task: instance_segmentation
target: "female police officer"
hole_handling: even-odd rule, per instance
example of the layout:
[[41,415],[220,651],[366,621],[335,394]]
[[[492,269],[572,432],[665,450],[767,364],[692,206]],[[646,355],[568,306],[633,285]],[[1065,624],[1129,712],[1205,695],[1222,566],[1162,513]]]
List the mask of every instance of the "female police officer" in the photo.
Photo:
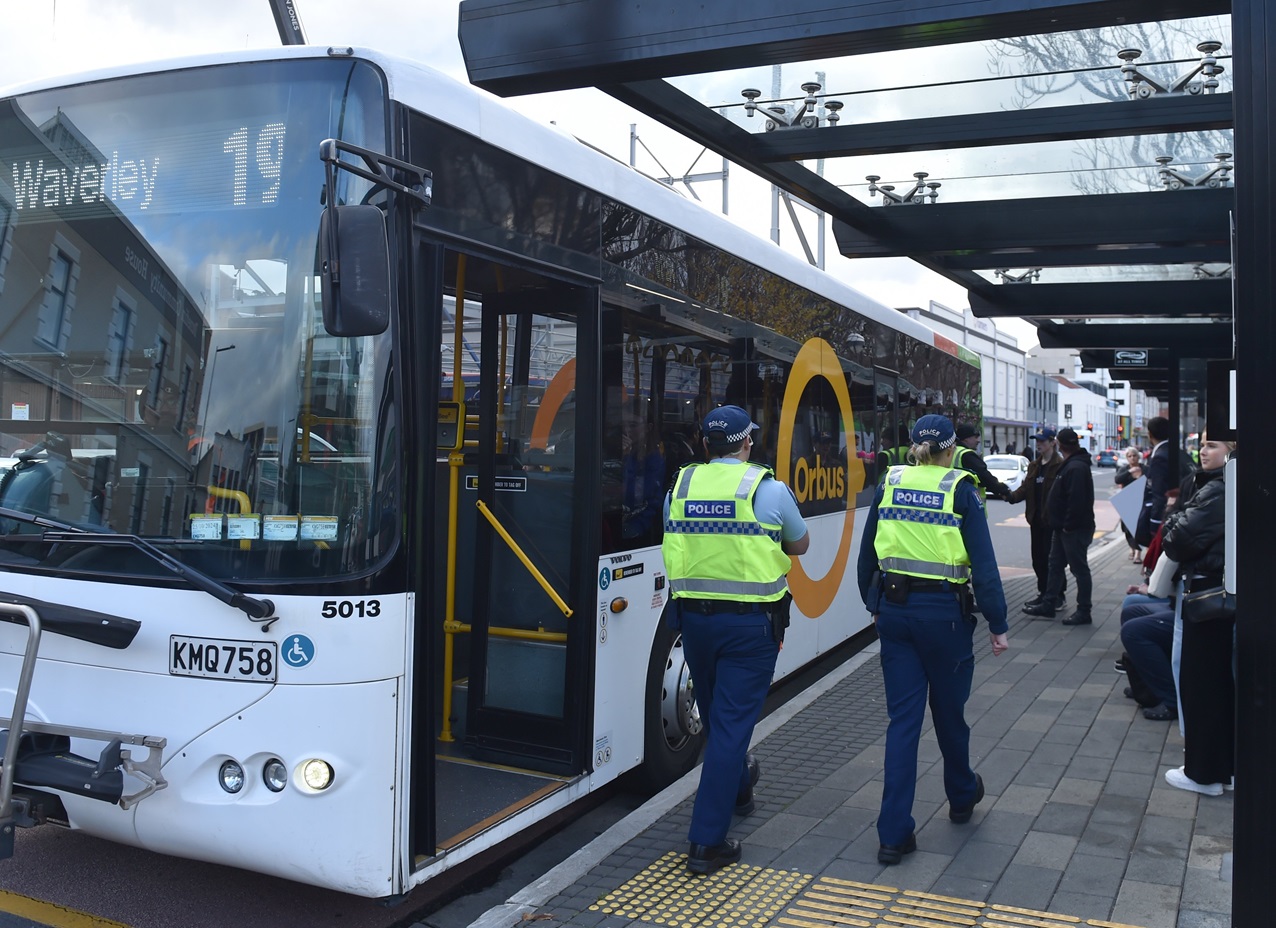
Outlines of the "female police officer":
[[918,745],[928,694],[936,736],[944,758],[944,782],[951,821],[966,823],[984,794],[983,779],[970,768],[969,729],[963,716],[973,677],[973,632],[976,622],[971,611],[971,581],[990,630],[993,653],[998,656],[1007,649],[1007,609],[981,499],[968,471],[952,468],[956,439],[952,421],[941,415],[925,415],[914,425],[910,455],[918,466],[893,466],[878,492],[866,524],[858,564],[860,593],[876,622],[889,718],[886,746],[883,795],[878,823],[880,863],[891,865],[916,848],[913,813]]

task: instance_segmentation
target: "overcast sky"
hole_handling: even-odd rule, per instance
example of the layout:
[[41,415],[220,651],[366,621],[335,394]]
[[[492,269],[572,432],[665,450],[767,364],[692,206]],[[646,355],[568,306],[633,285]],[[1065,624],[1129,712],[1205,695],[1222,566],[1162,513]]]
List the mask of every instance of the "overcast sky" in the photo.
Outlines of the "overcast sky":
[[[219,0],[215,3],[165,0],[6,0],[5,23],[0,33],[0,87],[36,78],[115,64],[213,51],[277,46],[279,41],[268,0]],[[310,43],[366,46],[418,59],[464,82],[466,75],[457,37],[457,0],[358,0],[295,0]],[[631,122],[642,140],[637,166],[653,175],[698,173],[720,169],[721,159],[692,145],[645,117],[593,89],[510,99],[507,103],[537,121],[551,122],[621,159],[629,160]],[[932,300],[960,310],[968,304],[964,289],[906,259],[848,261],[838,256],[830,229],[826,247],[826,269],[872,297],[891,306],[925,306]],[[730,217],[764,238],[770,234],[771,218],[769,188],[742,170],[732,169],[730,185]],[[708,104],[737,102],[744,85],[758,86],[769,97],[772,75],[768,68],[701,78],[678,78],[678,85]],[[884,169],[874,164],[847,164],[837,182],[862,182],[862,174],[873,171],[890,180],[911,182],[912,170],[929,170],[938,177],[961,173],[962,168],[939,163],[939,155],[922,153]],[[919,83],[951,75],[953,62],[936,62],[937,55],[918,56],[901,69],[899,54],[877,76],[894,83]],[[857,98],[846,107],[880,106],[885,114],[917,108],[917,94],[897,100]],[[1018,338],[1022,350],[1035,346],[1035,329],[1025,322],[998,322],[999,327]],[[815,63],[786,68],[783,92],[789,93],[823,64]],[[710,207],[721,208],[721,186],[702,182],[695,190]],[[781,220],[781,245],[799,254],[801,250],[786,213]],[[953,199],[971,199],[972,192],[950,183],[941,193]],[[982,63],[977,50],[966,55],[970,77],[978,76]],[[857,61],[859,73],[873,76],[873,55]],[[807,238],[815,242],[815,222],[801,210]],[[867,191],[852,189],[853,194],[864,199]]]

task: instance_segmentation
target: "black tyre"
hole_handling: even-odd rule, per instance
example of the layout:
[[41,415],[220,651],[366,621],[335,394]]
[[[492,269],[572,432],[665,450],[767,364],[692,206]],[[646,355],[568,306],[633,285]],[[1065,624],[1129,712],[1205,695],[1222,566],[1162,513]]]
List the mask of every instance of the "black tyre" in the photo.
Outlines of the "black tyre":
[[705,738],[689,670],[683,657],[681,635],[670,629],[662,618],[655,636],[647,674],[644,714],[644,736],[645,760],[636,773],[640,788],[653,792],[659,791],[691,770],[698,761]]

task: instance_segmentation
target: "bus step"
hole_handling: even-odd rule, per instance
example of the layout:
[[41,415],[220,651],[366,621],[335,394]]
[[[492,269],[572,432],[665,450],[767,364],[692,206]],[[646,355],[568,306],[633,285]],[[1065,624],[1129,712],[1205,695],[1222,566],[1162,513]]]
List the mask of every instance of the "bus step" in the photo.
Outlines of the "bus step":
[[[14,772],[14,781],[27,787],[54,789],[111,803],[118,803],[123,793],[123,774],[120,741],[113,741],[104,749],[100,758],[96,761],[69,752],[69,737],[37,733],[26,733],[21,736]],[[0,732],[0,755],[8,742],[8,730]],[[3,851],[4,835],[0,826],[0,856]]]

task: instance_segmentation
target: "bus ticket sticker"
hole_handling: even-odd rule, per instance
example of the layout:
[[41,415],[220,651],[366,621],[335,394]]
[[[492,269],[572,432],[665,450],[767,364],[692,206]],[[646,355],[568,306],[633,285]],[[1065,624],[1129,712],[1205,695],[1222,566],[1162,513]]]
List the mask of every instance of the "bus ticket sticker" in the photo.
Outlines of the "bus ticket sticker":
[[263,539],[270,541],[285,541],[296,540],[298,536],[298,517],[294,515],[263,515]]
[[222,518],[220,514],[215,515],[201,514],[192,514],[190,518],[191,522],[191,539],[196,540],[222,540]]
[[257,539],[261,537],[261,518],[258,514],[251,515],[235,515],[226,517],[227,538],[232,540],[239,539]]
[[339,519],[335,516],[306,516],[302,515],[300,526],[300,536],[302,540],[323,541],[335,540],[338,535]]

